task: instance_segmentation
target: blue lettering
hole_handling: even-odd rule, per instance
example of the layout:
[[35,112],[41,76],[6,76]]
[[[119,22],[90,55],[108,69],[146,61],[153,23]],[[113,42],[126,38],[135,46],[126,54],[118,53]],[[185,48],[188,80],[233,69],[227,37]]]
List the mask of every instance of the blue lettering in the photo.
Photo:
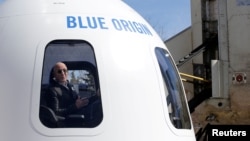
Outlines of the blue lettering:
[[140,24],[145,33],[149,35],[153,35],[152,34],[148,28],[148,27],[142,24]]
[[67,16],[67,28],[87,28],[96,29],[98,28],[103,29],[107,29],[109,28],[105,26],[105,19],[102,17],[86,17],[84,18],[80,16],[75,17],[73,16]]
[[140,23],[133,22],[133,24],[138,32],[144,34],[152,35],[152,34],[148,28],[146,28],[148,27]]
[[134,22],[133,23],[133,24],[138,32],[141,33],[143,33],[142,29],[140,28],[138,23]]
[[67,16],[67,27],[70,28],[75,28],[77,26],[76,22],[76,18],[72,16]]
[[102,17],[98,17],[98,21],[100,25],[100,28],[103,29],[108,29],[108,27],[103,26],[105,25],[104,18]]
[[88,28],[88,27],[83,25],[82,20],[83,19],[79,16],[78,15],[79,27],[82,28]]
[[[91,22],[90,17],[87,17],[87,20],[89,27],[95,29],[93,28],[97,28],[97,25],[95,17],[92,17],[92,20],[93,22]],[[93,25],[91,24],[93,23]]]
[[133,30],[133,32],[137,32],[136,31],[134,27],[131,22],[132,21],[128,21],[128,22],[130,26]]
[[127,21],[123,20],[120,20],[122,24],[124,29],[127,31],[128,31],[128,30],[132,32],[132,30],[131,30],[129,25]]
[[117,19],[112,19],[112,22],[116,30],[117,30],[121,31],[122,29],[122,27],[120,23]]
[[114,26],[116,30],[122,31],[122,30],[126,31],[135,32],[142,34],[145,34],[152,35],[152,34],[148,28],[147,27],[147,26],[137,22],[133,21],[127,21],[122,19],[118,20],[116,19],[112,19],[113,26]]
[[[67,23],[67,28],[79,28],[84,29],[82,28],[88,29],[86,28],[95,29],[99,28],[102,29],[109,29],[107,25],[106,26],[105,18],[103,17],[88,17],[90,16],[85,17],[77,16],[78,17],[72,16],[68,16],[66,17]],[[153,35],[147,26],[141,23],[140,23],[133,21],[126,20],[120,19],[119,20],[114,18],[115,19],[111,19],[111,21],[113,25],[114,28],[119,31],[124,31],[138,33],[142,34]]]

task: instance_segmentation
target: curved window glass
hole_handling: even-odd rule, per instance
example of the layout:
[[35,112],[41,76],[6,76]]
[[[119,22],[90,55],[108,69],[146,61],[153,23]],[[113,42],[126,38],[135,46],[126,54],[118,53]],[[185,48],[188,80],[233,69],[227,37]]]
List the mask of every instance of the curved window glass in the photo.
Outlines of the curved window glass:
[[48,44],[45,50],[42,75],[42,80],[39,117],[41,122],[46,126],[50,128],[92,128],[98,126],[101,122],[103,118],[101,99],[98,74],[94,51],[91,45],[85,41],[77,40],[55,40]]
[[191,129],[191,123],[187,108],[186,100],[184,94],[185,94],[182,88],[182,83],[180,79],[176,68],[169,53],[165,50],[161,48],[156,48],[155,51],[163,78],[165,86],[165,92],[166,100],[169,112],[169,116],[173,125],[177,128],[180,129]]

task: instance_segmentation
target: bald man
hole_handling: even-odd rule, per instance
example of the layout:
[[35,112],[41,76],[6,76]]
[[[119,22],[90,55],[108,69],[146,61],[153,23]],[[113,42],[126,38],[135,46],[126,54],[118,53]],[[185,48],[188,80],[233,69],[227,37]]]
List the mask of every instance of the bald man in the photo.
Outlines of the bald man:
[[80,112],[81,110],[82,112],[82,108],[88,105],[89,101],[88,99],[83,99],[78,96],[75,91],[73,87],[73,85],[71,85],[67,79],[68,75],[68,71],[67,67],[64,63],[60,62],[58,62],[54,65],[53,70],[53,80],[49,87],[47,94],[47,103],[50,108],[57,114],[55,115],[66,116],[70,114],[75,114]]

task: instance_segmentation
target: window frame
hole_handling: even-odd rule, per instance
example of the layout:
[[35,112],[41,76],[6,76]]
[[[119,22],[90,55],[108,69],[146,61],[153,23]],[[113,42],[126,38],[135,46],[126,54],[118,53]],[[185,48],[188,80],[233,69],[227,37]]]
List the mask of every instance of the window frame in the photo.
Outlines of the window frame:
[[[41,40],[36,49],[36,54],[34,68],[33,79],[31,97],[30,119],[32,125],[37,132],[43,135],[50,136],[74,136],[85,135],[90,136],[100,134],[104,129],[106,124],[106,120],[102,119],[101,123],[97,126],[93,128],[49,128],[42,124],[39,118],[40,97],[42,82],[43,70],[43,66],[45,55],[46,48],[49,44],[50,43],[56,40],[62,40],[66,41],[68,40],[64,38],[62,39],[54,39],[48,38],[48,39]],[[89,44],[92,48],[94,54],[96,52],[95,51],[92,45],[86,41],[77,39],[75,39],[81,42],[85,42]],[[94,55],[95,61],[97,61],[95,56]],[[98,74],[98,67],[97,69],[97,76]],[[104,111],[102,107],[102,109],[104,115]],[[71,40],[73,39],[68,39]],[[96,66],[97,68],[97,63]]]
[[[164,102],[165,107],[163,108],[167,109],[164,111],[167,111],[166,116],[167,119],[170,120],[171,125],[175,128],[173,129],[186,129],[190,130],[192,129],[192,125],[191,118],[189,112],[185,94],[181,80],[174,62],[173,61],[173,57],[172,59],[171,55],[168,50],[167,50],[163,48],[157,47],[155,48],[154,49],[154,53],[156,57],[157,65],[158,69],[159,68],[160,75],[160,80],[162,84],[162,87],[164,95],[165,103]],[[178,104],[177,100],[173,101],[173,97],[169,99],[167,99],[168,94],[169,95],[172,96],[168,93],[172,93],[168,87],[173,84],[167,84],[167,87],[166,85],[166,81],[171,81],[165,79],[173,79],[172,76],[168,76],[168,78],[164,78],[163,71],[163,69],[167,69],[162,67],[163,64],[160,63],[165,63],[166,65],[166,62],[164,62],[166,58],[164,58],[164,53],[167,53],[169,58],[167,63],[170,63],[171,65],[172,66],[168,67],[172,69],[172,73],[175,73],[176,82],[178,83],[178,88],[180,92],[179,93],[181,97],[181,100],[180,99],[179,102],[180,105],[180,101],[181,101],[181,105],[177,106],[184,110],[185,117],[184,121],[188,122],[185,128],[178,126],[180,125],[175,125],[175,124],[172,117],[172,121],[171,119],[171,115],[169,115],[171,111],[171,108],[169,110],[169,104],[170,104],[168,100],[172,100],[173,105],[175,108],[172,107],[172,111],[176,109],[176,103]],[[174,86],[170,86],[172,87]],[[160,57],[162,58],[159,58]],[[183,119],[183,116],[182,117]],[[182,122],[183,124],[183,121]]]

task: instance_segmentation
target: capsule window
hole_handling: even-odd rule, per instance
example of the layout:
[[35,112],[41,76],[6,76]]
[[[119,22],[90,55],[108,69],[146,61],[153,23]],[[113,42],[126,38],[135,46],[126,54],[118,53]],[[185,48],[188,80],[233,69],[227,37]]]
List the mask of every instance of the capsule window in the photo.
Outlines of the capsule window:
[[188,111],[185,97],[181,81],[176,68],[169,53],[165,50],[161,48],[156,48],[155,51],[159,65],[161,72],[163,80],[165,91],[165,97],[166,99],[169,117],[171,121],[175,128],[180,129],[191,129],[191,122]]
[[93,128],[99,125],[103,118],[101,95],[96,61],[93,47],[89,43],[84,41],[74,40],[56,40],[51,42],[47,45],[45,50],[42,74],[40,105],[39,118],[43,125],[49,128]]

